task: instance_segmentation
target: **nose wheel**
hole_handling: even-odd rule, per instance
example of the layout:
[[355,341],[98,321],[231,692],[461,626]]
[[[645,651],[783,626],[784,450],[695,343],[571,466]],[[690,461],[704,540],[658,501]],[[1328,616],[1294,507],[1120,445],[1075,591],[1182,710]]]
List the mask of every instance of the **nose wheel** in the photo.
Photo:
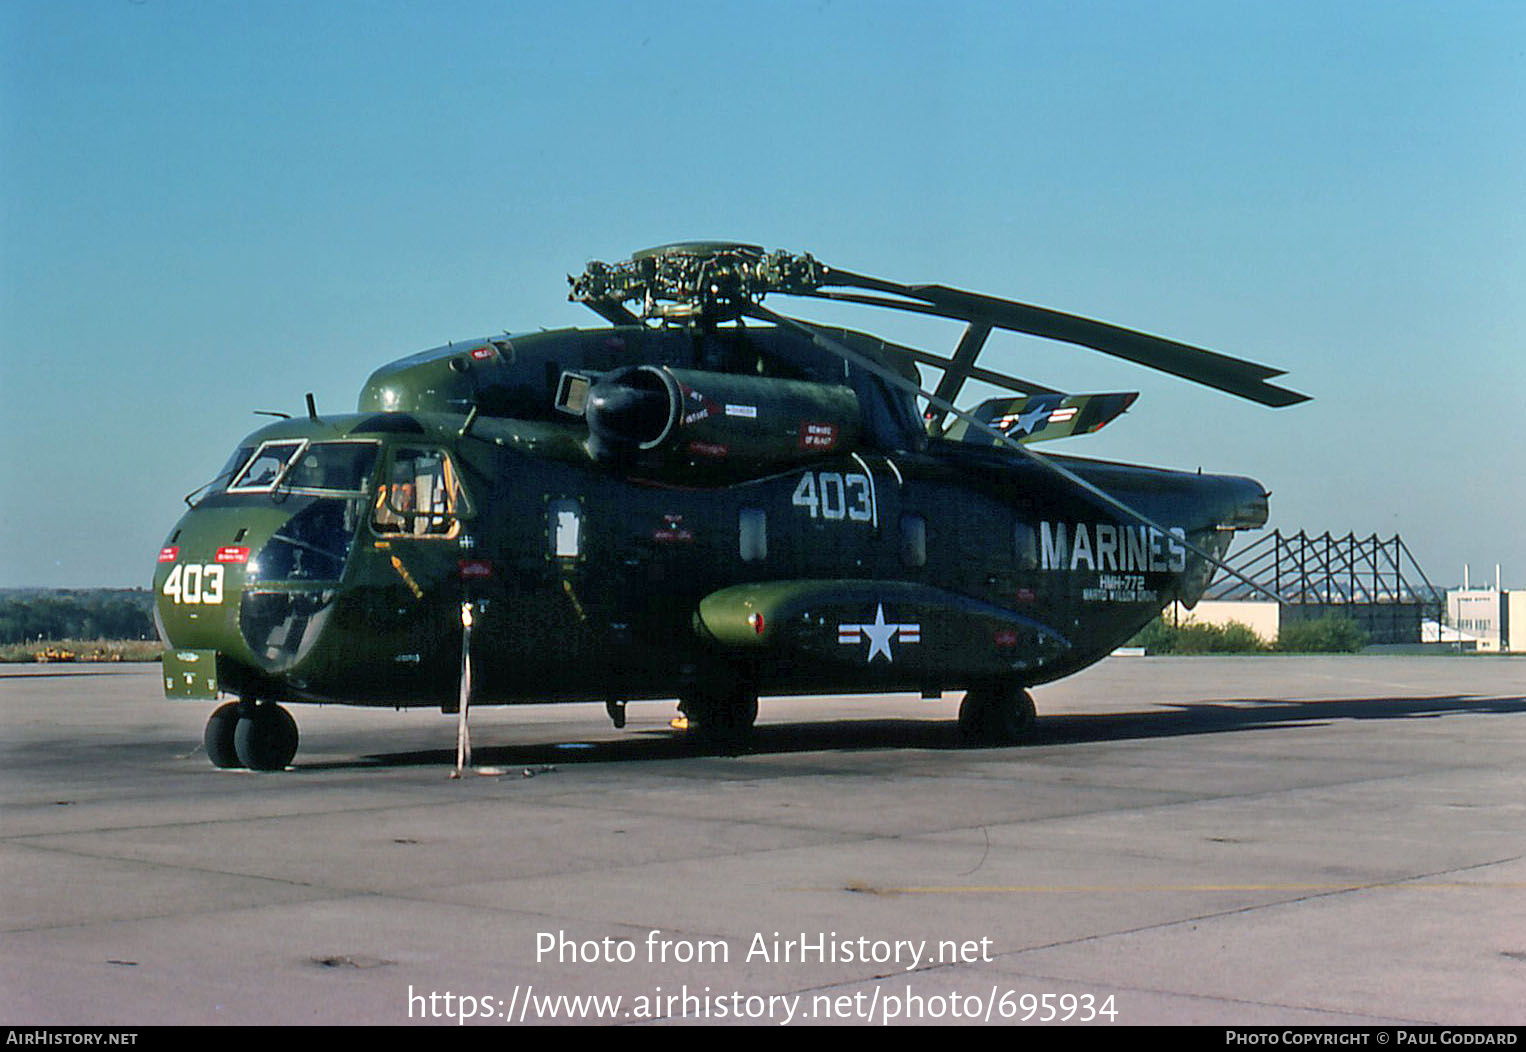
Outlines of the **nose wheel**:
[[291,762],[298,748],[299,734],[295,720],[283,707],[271,702],[241,700],[220,705],[210,716],[204,731],[204,747],[213,765],[220,768],[246,768],[259,771],[282,770]]
[[243,766],[236,753],[234,736],[241,706],[241,702],[229,702],[216,708],[209,718],[205,727],[203,741],[206,752],[213,766],[224,769],[238,768]]

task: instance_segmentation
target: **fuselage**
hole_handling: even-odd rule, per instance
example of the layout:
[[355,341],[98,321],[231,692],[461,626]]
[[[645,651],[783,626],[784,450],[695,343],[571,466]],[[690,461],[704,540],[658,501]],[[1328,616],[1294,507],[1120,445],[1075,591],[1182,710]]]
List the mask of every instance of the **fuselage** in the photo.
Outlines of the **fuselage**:
[[[934,440],[915,450],[861,448],[813,456],[807,463],[690,483],[591,460],[581,420],[481,418],[465,431],[460,414],[395,411],[277,422],[246,438],[226,475],[184,515],[164,544],[154,581],[161,632],[175,651],[214,652],[219,690],[265,699],[398,706],[451,705],[458,693],[464,600],[479,610],[472,639],[474,704],[675,697],[702,667],[726,664],[764,693],[959,689],[1002,677],[1029,686],[1072,673],[1106,655],[1174,599],[1199,595],[1212,572],[1180,539],[1222,553],[1232,529],[1261,524],[1266,494],[1253,480],[1066,459],[1066,466],[1171,530],[1167,534],[1124,521],[1004,451]],[[755,638],[725,628],[731,607],[757,620]]]
[[[1268,384],[1276,369],[1105,323],[939,285],[907,285],[827,267],[811,257],[732,242],[686,242],[643,251],[620,263],[591,262],[569,292],[612,326],[502,335],[426,350],[377,369],[362,388],[356,414],[320,417],[309,394],[306,418],[275,423],[245,439],[216,480],[201,490],[162,548],[154,583],[169,697],[237,697],[212,711],[202,741],[213,765],[275,771],[295,757],[299,731],[281,700],[424,706],[459,712],[458,771],[468,763],[470,705],[601,700],[618,728],[628,700],[676,697],[684,728],[725,749],[744,745],[763,694],[963,691],[958,733],[969,744],[1015,744],[1031,729],[1037,709],[1027,688],[1081,669],[1106,655],[1174,600],[1196,602],[1236,531],[1265,523],[1267,494],[1256,481],[1035,454],[1030,444],[1099,430],[1133,404],[1135,392],[1071,394],[976,366],[993,329],[1048,337],[1125,358],[1268,405],[1292,405],[1306,396]],[[832,299],[962,320],[967,326],[950,358],[782,315],[762,305],[769,293]],[[1008,392],[963,411],[954,405],[967,379]],[[922,388],[922,365],[942,372],[935,392]]]

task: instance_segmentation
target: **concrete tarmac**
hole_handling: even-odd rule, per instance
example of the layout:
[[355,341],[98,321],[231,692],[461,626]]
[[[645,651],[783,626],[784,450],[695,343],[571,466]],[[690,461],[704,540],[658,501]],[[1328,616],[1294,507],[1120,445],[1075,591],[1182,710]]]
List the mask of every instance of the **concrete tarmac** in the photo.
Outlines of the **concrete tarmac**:
[[953,723],[958,696],[764,700],[756,746],[741,756],[703,755],[667,730],[670,704],[632,704],[627,728],[614,731],[598,705],[534,706],[473,712],[478,773],[453,781],[455,720],[435,712],[292,707],[304,738],[293,769],[272,775],[214,770],[199,744],[208,705],[163,700],[156,667],[0,667],[0,1021],[8,1024],[439,1023],[470,1010],[493,1022],[1043,1022],[1287,1025],[1526,1024],[1526,660],[1502,658],[1113,658],[1079,676],[1034,691],[1042,721],[1027,747],[961,750]]

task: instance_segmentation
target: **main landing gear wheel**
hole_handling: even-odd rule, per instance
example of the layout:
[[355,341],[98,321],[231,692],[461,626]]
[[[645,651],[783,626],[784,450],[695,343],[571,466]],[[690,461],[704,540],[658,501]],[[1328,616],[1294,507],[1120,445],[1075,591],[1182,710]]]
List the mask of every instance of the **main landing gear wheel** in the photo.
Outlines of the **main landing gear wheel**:
[[234,741],[236,725],[239,721],[241,702],[228,702],[216,708],[209,718],[204,731],[203,742],[208,758],[215,767],[226,769],[244,767],[237,754]]
[[961,738],[969,745],[1016,745],[1029,734],[1036,722],[1036,710],[1031,695],[1025,690],[1013,685],[970,687],[960,706],[958,721]]
[[680,700],[679,708],[687,719],[689,733],[706,745],[729,751],[739,750],[746,746],[751,737],[758,712],[758,694],[744,686],[732,685],[728,687],[696,691],[691,695]]
[[239,763],[252,770],[265,771],[282,770],[290,763],[298,748],[299,736],[297,725],[289,713],[281,706],[268,702],[242,706],[234,735],[234,747]]

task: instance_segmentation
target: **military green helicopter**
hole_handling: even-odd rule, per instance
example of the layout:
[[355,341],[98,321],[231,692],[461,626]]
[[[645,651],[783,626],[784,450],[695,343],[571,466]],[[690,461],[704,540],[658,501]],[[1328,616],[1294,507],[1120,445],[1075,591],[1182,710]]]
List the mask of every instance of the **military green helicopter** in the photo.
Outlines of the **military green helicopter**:
[[[1038,335],[1094,349],[1274,407],[1307,398],[1267,382],[1281,371],[1073,315],[936,285],[904,285],[829,267],[808,255],[710,241],[661,246],[615,264],[592,262],[571,284],[570,299],[590,306],[609,326],[487,337],[428,350],[377,369],[361,391],[357,413],[320,416],[309,394],[306,415],[278,420],[248,436],[167,537],[154,578],[167,696],[230,700],[211,713],[203,740],[214,765],[271,771],[292,762],[299,734],[282,702],[438,707],[464,716],[468,705],[601,700],[619,727],[627,700],[676,699],[690,730],[728,748],[744,743],[761,695],[966,691],[957,722],[972,743],[1017,742],[1036,719],[1028,688],[1075,672],[1104,657],[1175,599],[1194,603],[1222,563],[1232,532],[1265,524],[1268,493],[1254,480],[1037,454],[1034,442],[1098,430],[1128,408],[1134,393],[1074,394],[984,368],[976,360],[993,328]],[[960,319],[967,327],[950,357],[779,314],[763,304],[768,295],[809,297]],[[969,378],[1009,391],[964,411],[953,404]],[[942,371],[935,390],[922,389],[919,366]]]

